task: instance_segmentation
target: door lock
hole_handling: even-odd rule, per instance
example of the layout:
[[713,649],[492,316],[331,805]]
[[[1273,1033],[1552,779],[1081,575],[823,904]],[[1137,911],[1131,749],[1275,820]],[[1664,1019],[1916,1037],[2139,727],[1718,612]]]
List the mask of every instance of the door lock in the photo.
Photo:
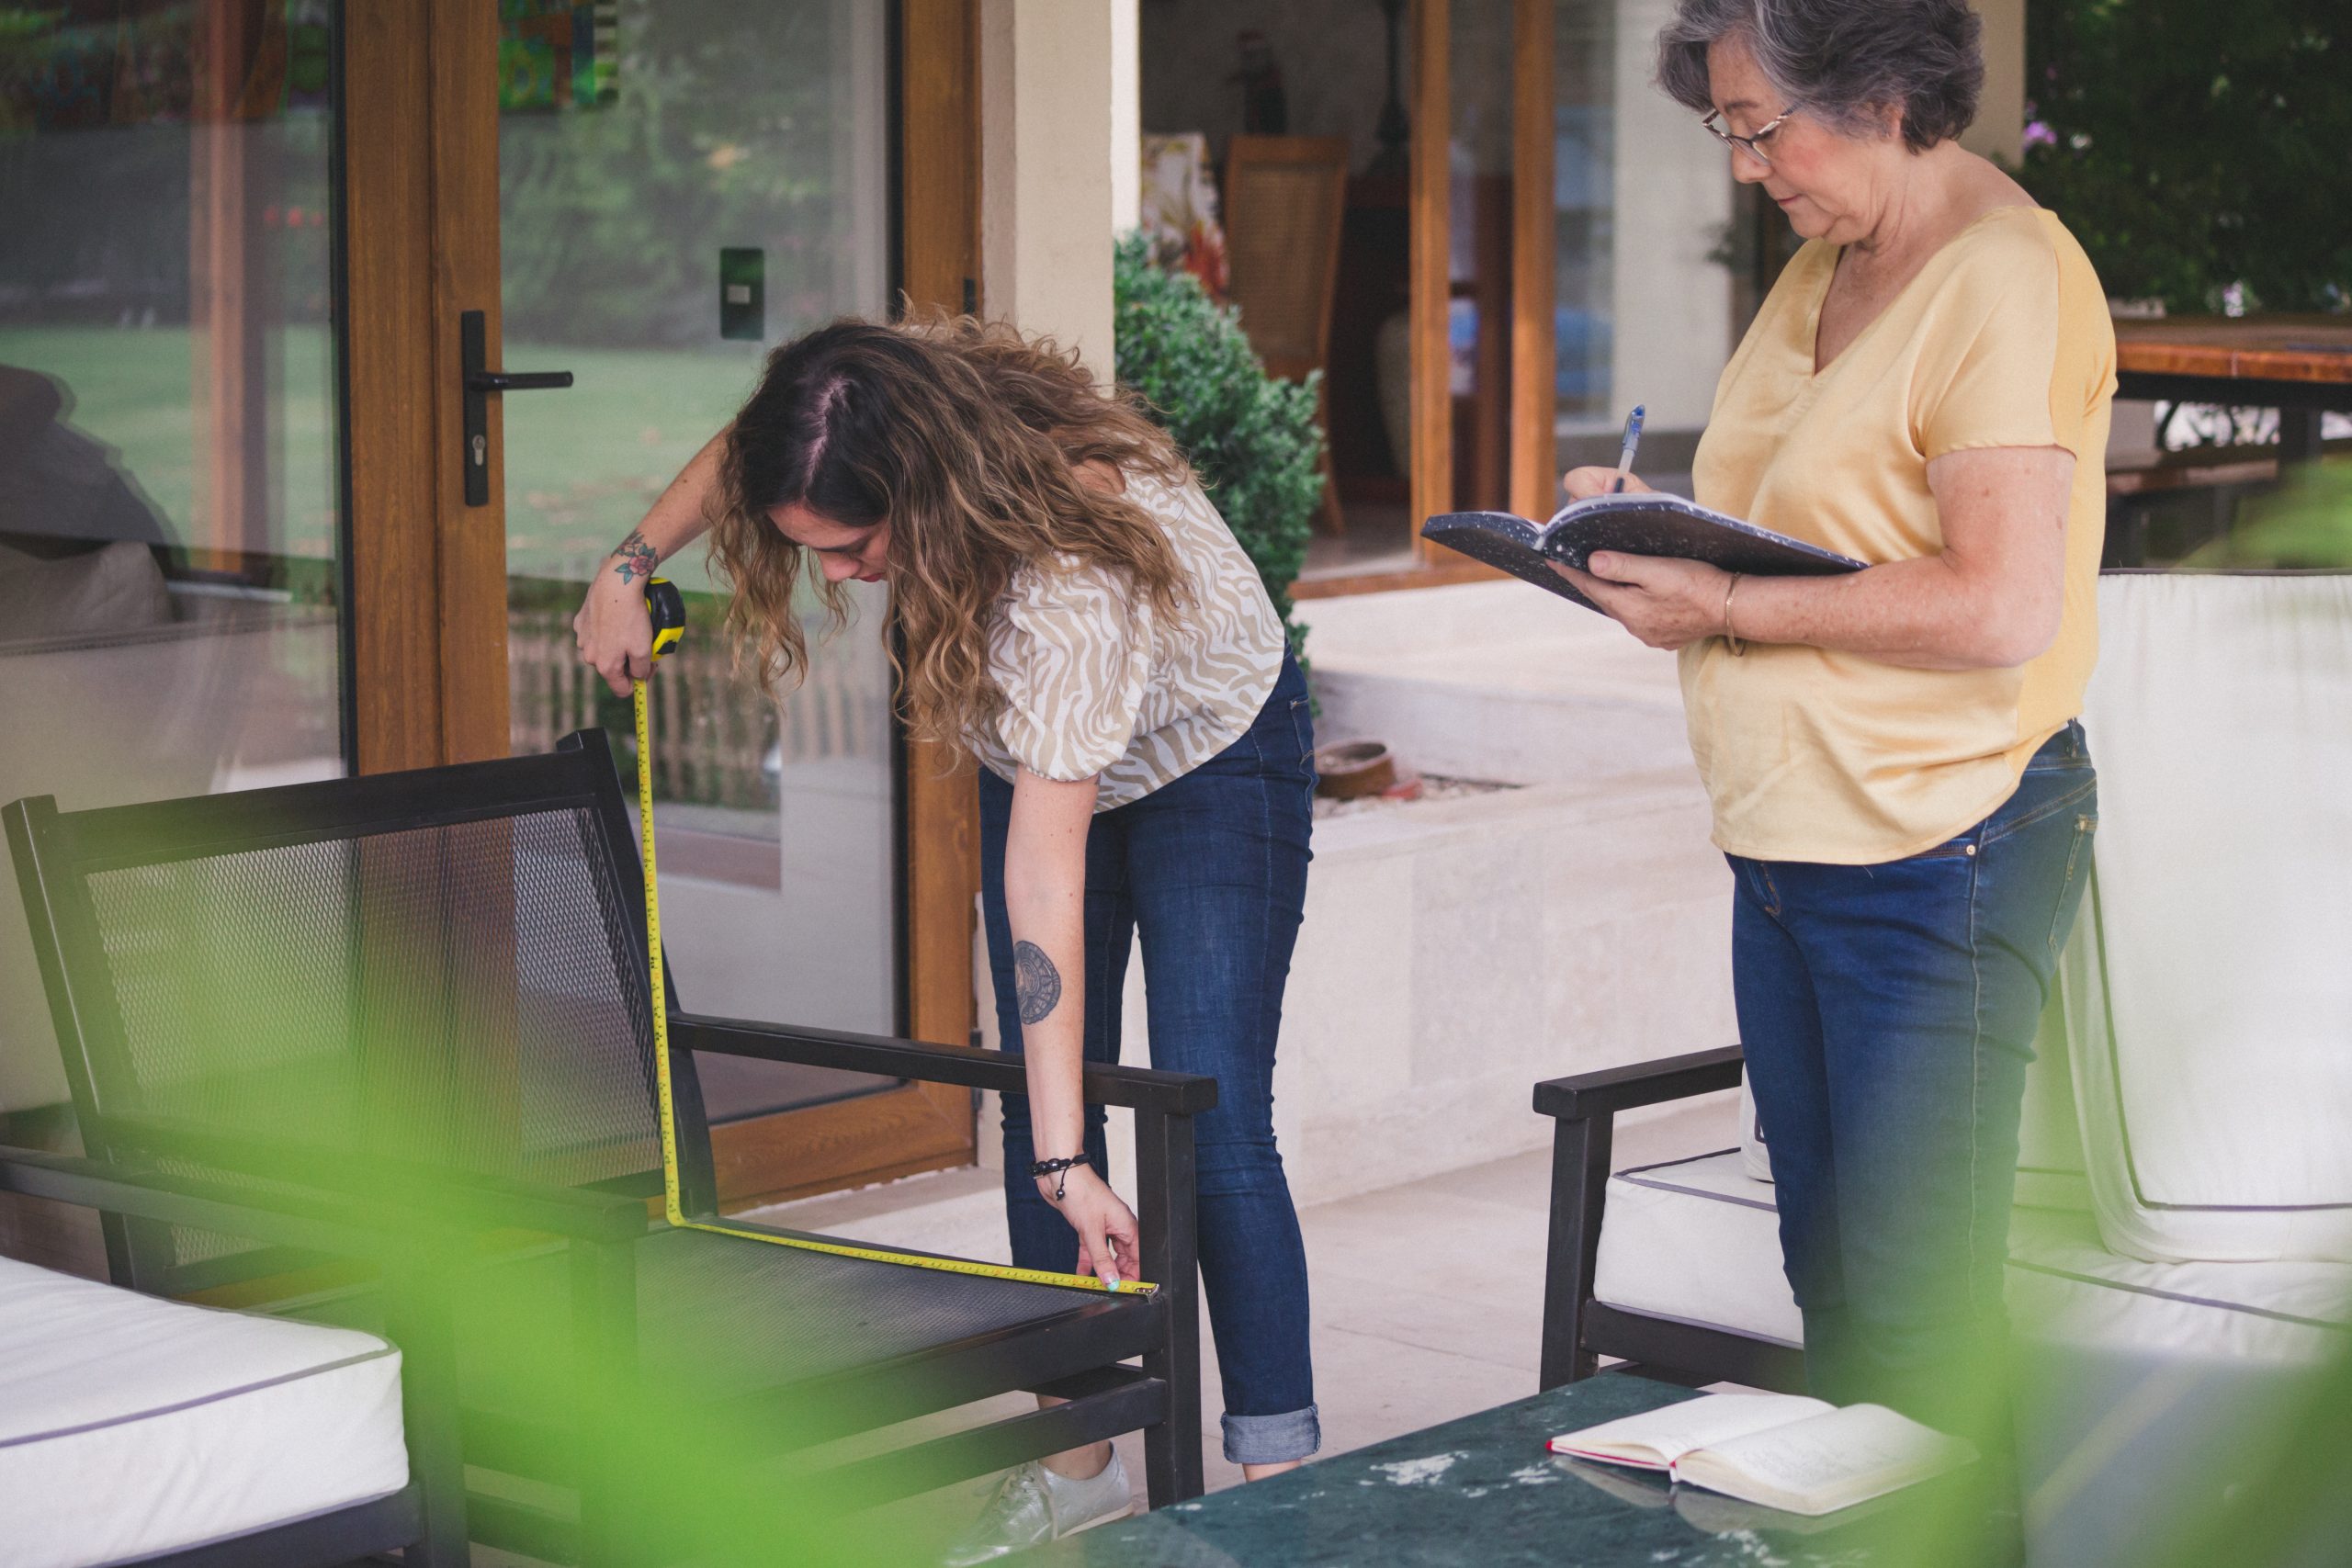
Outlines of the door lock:
[[470,508],[487,505],[489,499],[487,459],[487,395],[510,391],[570,388],[574,383],[571,371],[529,372],[490,371],[486,367],[486,319],[483,311],[466,311],[460,315],[462,391],[462,464],[464,475],[464,503]]

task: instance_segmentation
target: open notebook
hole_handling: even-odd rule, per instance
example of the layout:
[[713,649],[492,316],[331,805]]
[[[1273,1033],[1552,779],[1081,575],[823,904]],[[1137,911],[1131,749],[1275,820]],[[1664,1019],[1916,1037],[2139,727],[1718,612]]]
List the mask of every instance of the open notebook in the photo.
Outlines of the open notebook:
[[1974,1448],[1877,1404],[1836,1405],[1795,1395],[1718,1393],[1621,1418],[1551,1439],[1550,1450],[1581,1460],[1663,1472],[1671,1479],[1774,1508],[1807,1515],[1826,1515],[1973,1462]]
[[1647,491],[1600,495],[1566,505],[1542,525],[1511,513],[1492,512],[1453,513],[1431,517],[1423,524],[1423,536],[1590,609],[1599,608],[1549,567],[1554,560],[1582,570],[1594,551],[1611,550],[1630,555],[1670,557],[1710,563],[1728,571],[1758,575],[1829,575],[1863,570],[1865,563],[1781,535],[1672,495]]

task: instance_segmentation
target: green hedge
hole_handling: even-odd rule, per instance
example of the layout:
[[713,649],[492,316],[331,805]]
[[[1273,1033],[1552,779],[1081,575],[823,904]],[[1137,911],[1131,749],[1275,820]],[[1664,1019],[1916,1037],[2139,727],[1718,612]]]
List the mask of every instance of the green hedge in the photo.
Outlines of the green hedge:
[[2352,205],[2346,171],[2352,166],[2352,7],[2343,0],[2036,0],[2029,9],[2029,144],[2018,180],[2080,239],[2110,297],[2160,297],[2173,312],[2211,312],[2232,303],[2248,310],[2335,311],[2352,310]]
[[1305,628],[1295,620],[1288,590],[1303,565],[1310,526],[1322,495],[1322,434],[1315,418],[1319,376],[1296,384],[1269,378],[1238,323],[1237,311],[1215,305],[1193,276],[1158,269],[1148,261],[1141,238],[1130,236],[1117,247],[1114,267],[1116,378],[1144,398],[1186,457],[1261,574],[1286,628],[1294,650],[1303,654]]

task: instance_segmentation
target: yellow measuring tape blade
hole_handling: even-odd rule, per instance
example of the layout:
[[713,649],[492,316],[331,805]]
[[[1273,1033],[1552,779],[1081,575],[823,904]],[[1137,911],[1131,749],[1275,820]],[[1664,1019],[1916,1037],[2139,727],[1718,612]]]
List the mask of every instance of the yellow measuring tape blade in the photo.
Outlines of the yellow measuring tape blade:
[[961,1259],[920,1256],[771,1233],[685,1218],[682,1204],[661,931],[652,804],[648,680],[636,682],[633,701],[648,942],[647,956],[652,1013],[665,1218],[670,1225],[793,1248],[970,1276],[1105,1292],[1150,1294],[1159,1287],[1148,1282],[1125,1282],[1113,1287],[1094,1276],[1031,1269]]

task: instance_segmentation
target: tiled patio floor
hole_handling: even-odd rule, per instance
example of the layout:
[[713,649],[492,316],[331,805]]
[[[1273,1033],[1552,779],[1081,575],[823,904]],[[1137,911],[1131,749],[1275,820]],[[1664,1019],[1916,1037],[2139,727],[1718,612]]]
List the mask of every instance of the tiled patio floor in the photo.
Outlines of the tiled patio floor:
[[[1550,1156],[1542,1150],[1398,1187],[1308,1207],[1300,1213],[1309,1260],[1317,1391],[1327,1454],[1345,1451],[1523,1396],[1536,1390]],[[1712,1103],[1619,1131],[1615,1164],[1622,1167],[1725,1146],[1731,1118],[1721,1104]],[[882,1512],[876,1528],[904,1533],[912,1562],[968,1518],[987,1485],[949,1489]],[[1204,1337],[1204,1472],[1211,1492],[1242,1483],[1239,1468],[1223,1459],[1218,1433],[1219,1388],[1214,1344]],[[1141,1489],[1142,1441],[1135,1435],[1118,1442],[1131,1476]]]

